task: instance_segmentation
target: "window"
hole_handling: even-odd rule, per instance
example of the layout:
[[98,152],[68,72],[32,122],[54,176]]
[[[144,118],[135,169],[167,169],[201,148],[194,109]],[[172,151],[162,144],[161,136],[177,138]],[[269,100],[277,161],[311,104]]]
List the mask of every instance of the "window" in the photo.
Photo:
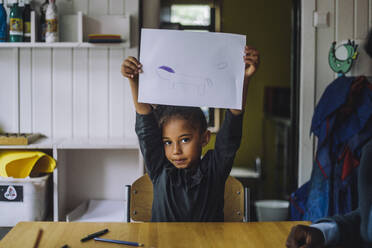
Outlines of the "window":
[[170,18],[172,23],[179,23],[182,25],[205,26],[209,26],[211,23],[211,10],[210,6],[206,5],[172,5],[171,8],[171,18]]
[[213,8],[209,5],[205,4],[171,4],[170,6],[162,10],[163,14],[161,20],[162,18],[161,28],[170,29],[190,30],[199,31],[215,31],[215,8]]

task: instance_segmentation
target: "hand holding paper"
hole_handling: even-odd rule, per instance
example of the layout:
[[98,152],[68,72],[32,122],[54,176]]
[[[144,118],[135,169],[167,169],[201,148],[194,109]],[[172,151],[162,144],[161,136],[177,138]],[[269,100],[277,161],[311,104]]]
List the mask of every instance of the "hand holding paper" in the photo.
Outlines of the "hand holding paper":
[[259,52],[254,48],[250,46],[246,46],[245,49],[244,61],[245,63],[245,79],[248,78],[249,78],[254,75],[254,74],[258,68],[259,64]]
[[136,58],[132,57],[127,57],[129,58],[125,59],[121,66],[121,72],[123,76],[129,79],[129,81],[132,93],[133,102],[137,113],[142,114],[147,114],[151,112],[151,107],[149,104],[143,103],[139,103],[138,100],[138,74],[143,71],[142,70],[142,64],[140,64]]
[[[241,110],[245,103],[248,81],[257,69],[259,62],[259,52],[253,48],[245,45],[245,36],[233,34],[213,33],[204,33],[168,30],[144,29],[142,31],[140,64],[134,57],[127,57],[122,66],[122,74],[130,80],[132,91],[137,112],[149,113],[151,109],[150,104],[159,104],[189,106],[201,106],[236,109]],[[234,114],[239,114],[241,111],[233,111]]]
[[260,60],[259,59],[259,52],[254,48],[246,45],[245,50],[244,60],[245,64],[245,72],[243,89],[242,106],[241,110],[231,109],[231,112],[236,115],[241,114],[241,113],[244,109],[246,102],[247,95],[250,78],[252,77],[258,68]]

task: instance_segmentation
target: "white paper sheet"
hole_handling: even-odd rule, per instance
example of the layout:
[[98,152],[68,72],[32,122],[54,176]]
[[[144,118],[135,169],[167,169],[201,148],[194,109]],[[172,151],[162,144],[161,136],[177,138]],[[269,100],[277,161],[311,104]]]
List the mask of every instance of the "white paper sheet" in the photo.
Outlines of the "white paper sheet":
[[246,37],[243,35],[220,33],[198,32],[171,30],[149,29],[142,29],[141,36],[140,61],[143,66],[143,72],[139,77],[139,101],[147,103],[172,105],[191,106],[241,109],[242,101],[242,94],[244,75],[244,49],[246,42]]

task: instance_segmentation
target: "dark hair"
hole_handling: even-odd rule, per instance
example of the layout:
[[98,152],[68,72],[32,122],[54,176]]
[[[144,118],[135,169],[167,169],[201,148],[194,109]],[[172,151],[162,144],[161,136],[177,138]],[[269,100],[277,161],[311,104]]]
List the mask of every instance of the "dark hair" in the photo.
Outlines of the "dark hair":
[[372,58],[372,29],[370,29],[365,43],[364,48],[367,54]]
[[179,118],[185,120],[190,124],[193,129],[198,130],[202,133],[207,130],[207,123],[206,118],[202,110],[198,107],[171,106],[165,105],[159,105],[155,108],[154,112],[158,121],[159,127],[162,128],[164,124],[168,121],[173,118]]

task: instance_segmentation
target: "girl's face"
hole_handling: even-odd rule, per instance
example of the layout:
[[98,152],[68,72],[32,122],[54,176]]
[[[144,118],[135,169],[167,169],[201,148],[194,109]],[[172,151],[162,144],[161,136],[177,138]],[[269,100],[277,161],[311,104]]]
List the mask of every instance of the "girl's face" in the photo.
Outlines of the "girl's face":
[[210,132],[206,131],[205,133],[201,134],[199,130],[192,127],[186,120],[174,117],[176,118],[172,118],[163,124],[163,138],[162,136],[166,156],[169,161],[177,168],[187,168],[191,167],[199,163],[203,145],[204,146],[209,143]]

